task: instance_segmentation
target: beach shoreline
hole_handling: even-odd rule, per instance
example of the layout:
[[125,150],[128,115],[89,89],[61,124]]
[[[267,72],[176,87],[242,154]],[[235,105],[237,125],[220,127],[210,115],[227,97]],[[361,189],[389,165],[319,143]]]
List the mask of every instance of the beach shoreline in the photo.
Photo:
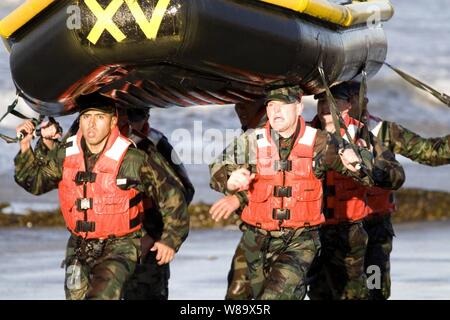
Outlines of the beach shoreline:
[[[392,218],[395,223],[407,222],[430,221],[437,221],[450,219],[450,193],[443,191],[434,191],[418,189],[405,188],[400,190],[395,193],[397,206],[397,211],[393,214]],[[24,212],[14,212],[9,204],[0,202],[0,228],[11,227],[64,227],[64,221],[56,204],[53,204],[54,208],[45,210],[38,210],[38,205],[36,209],[29,209]],[[227,220],[216,222],[210,218],[209,211],[211,205],[200,201],[199,203],[191,204],[188,209],[191,220],[191,229],[203,229],[233,227],[237,227],[240,222],[238,215],[233,215]]]

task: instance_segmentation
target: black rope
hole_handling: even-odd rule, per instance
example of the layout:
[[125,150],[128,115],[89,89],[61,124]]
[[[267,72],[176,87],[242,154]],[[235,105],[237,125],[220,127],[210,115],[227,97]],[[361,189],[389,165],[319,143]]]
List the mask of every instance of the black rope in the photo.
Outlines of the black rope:
[[367,146],[370,145],[368,129],[368,124],[367,113],[364,106],[367,89],[367,74],[364,68],[361,72],[362,78],[360,85],[359,94],[359,102],[358,122],[363,124],[363,126],[358,125],[356,137],[361,138],[366,142]]
[[19,96],[17,93],[15,100],[7,107],[7,111],[0,119],[0,124],[6,117],[6,116],[15,111],[16,110],[14,110],[18,103]]
[[344,148],[344,140],[340,133],[340,129],[343,129],[348,140],[349,145],[358,157],[359,163],[355,165],[356,170],[361,170],[367,174],[368,169],[372,166],[364,162],[367,160],[363,158],[360,154],[357,147],[354,143],[352,138],[348,131],[344,121],[341,116],[337,109],[337,105],[335,100],[332,94],[325,76],[322,61],[318,68],[319,73],[326,91],[327,96],[330,106],[330,110],[333,120],[335,127],[335,131],[334,135],[338,141],[339,147],[339,153],[343,152]]
[[441,93],[427,84],[410,75],[403,71],[393,66],[386,62],[383,63],[390,68],[399,75],[405,80],[417,88],[427,92],[435,97],[439,100],[444,104],[450,107],[450,96],[444,93]]

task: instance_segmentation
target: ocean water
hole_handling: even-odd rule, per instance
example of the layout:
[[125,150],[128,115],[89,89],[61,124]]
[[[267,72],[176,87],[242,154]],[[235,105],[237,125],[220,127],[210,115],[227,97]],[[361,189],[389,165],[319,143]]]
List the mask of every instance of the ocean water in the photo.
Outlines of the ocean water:
[[[414,0],[392,0],[396,12],[392,20],[384,24],[389,46],[387,61],[396,66],[426,81],[441,91],[450,93],[450,12],[450,0]],[[238,132],[240,125],[232,106],[208,107],[160,109],[152,111],[152,126],[162,131],[171,141],[175,147],[182,150],[182,159],[189,163],[187,168],[197,190],[194,201],[212,202],[221,196],[208,188],[209,175],[207,165],[213,158],[211,154],[217,154]],[[412,87],[387,68],[383,68],[378,74],[369,81],[369,95],[371,112],[385,119],[397,122],[427,137],[450,134],[450,110],[434,98]],[[0,201],[9,201],[14,203],[15,208],[26,209],[38,204],[54,207],[57,200],[55,192],[45,196],[38,197],[30,196],[15,185],[13,178],[13,159],[18,150],[18,145],[8,145],[0,140],[0,178],[2,182],[0,189]],[[405,165],[407,176],[406,187],[414,187],[450,191],[450,166],[431,168],[419,165],[400,157],[400,161]],[[14,97],[14,88],[9,71],[8,53],[0,48],[0,113],[4,112]],[[3,0],[0,5],[0,18],[6,15],[23,1],[18,0]],[[10,116],[0,126],[0,131],[13,134],[12,130],[20,121]],[[311,119],[315,113],[315,101],[310,97],[305,97],[305,119]],[[21,102],[19,109],[30,116],[35,113]],[[74,118],[59,118],[64,127],[68,127]],[[189,136],[188,140],[179,140],[184,131]]]

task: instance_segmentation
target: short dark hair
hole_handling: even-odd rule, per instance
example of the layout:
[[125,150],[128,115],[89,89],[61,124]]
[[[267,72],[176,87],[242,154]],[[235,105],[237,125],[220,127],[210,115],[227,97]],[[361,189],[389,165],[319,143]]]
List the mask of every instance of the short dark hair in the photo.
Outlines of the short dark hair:
[[[347,81],[331,87],[330,90],[332,94],[335,99],[340,99],[349,101],[352,96],[359,95],[360,83],[355,81]],[[314,96],[314,99],[318,100],[325,99],[327,96],[325,91],[321,93]]]
[[148,108],[127,108],[126,110],[129,123],[130,122],[139,122],[145,119],[149,114],[150,109]]

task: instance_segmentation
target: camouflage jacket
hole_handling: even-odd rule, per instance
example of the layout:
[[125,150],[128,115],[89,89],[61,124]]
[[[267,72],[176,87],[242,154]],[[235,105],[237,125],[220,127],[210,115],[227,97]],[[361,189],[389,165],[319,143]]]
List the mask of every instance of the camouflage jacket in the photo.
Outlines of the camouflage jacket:
[[[151,128],[148,136],[138,131],[134,130],[128,133],[128,137],[134,142],[137,148],[147,153],[152,160],[165,170],[165,175],[170,176],[177,185],[183,192],[187,205],[191,204],[195,191],[194,187],[192,184],[182,163],[177,159],[173,159],[176,154],[168,140],[162,133],[152,128]],[[145,211],[144,227],[147,232],[153,239],[160,239],[164,226],[164,222],[161,214],[158,209],[153,207]],[[151,202],[156,202],[153,198]]]
[[[338,154],[338,143],[333,135],[319,130],[315,141],[313,160],[314,166],[313,168],[315,176],[320,179],[323,179],[326,171],[333,170],[341,174],[351,177],[365,186],[371,186],[375,185],[388,189],[399,189],[403,183],[405,178],[403,169],[397,161],[392,153],[382,147],[378,141],[374,138],[374,159],[366,152],[362,153],[372,165],[368,170],[367,174],[357,173],[353,173],[345,168],[342,163]],[[246,168],[253,172],[256,172],[256,154],[257,138],[254,129],[250,129],[234,140],[223,152],[221,156],[210,165],[210,172],[211,176],[210,187],[215,190],[225,194],[229,193],[226,187],[229,178],[232,172],[240,168]],[[282,146],[286,144],[290,144],[289,139],[280,139],[276,133],[272,132],[275,144],[279,145],[280,157],[286,156],[289,150]],[[241,209],[248,203],[247,194],[244,190],[243,192],[236,193],[241,203]]]
[[168,140],[166,136],[159,131],[153,128],[151,128],[148,136],[148,140],[151,141],[157,153],[160,154],[165,161],[167,167],[171,169],[172,173],[181,183],[183,187],[187,203],[190,204],[194,196],[195,192],[195,188],[190,180],[186,170],[183,164],[179,158],[173,147]]
[[[160,241],[178,251],[188,234],[189,230],[189,218],[185,198],[179,183],[167,174],[167,168],[163,168],[155,155],[150,157],[141,150],[131,147],[126,153],[118,174],[118,179],[125,178],[135,183],[132,187],[143,193],[149,198],[156,199],[156,203],[163,217],[164,223],[164,229]],[[63,143],[58,144],[53,150],[49,151],[45,145],[39,140],[34,151],[30,148],[27,152],[18,154],[15,159],[15,180],[19,185],[32,194],[39,195],[57,188],[62,178],[63,164],[65,156],[65,148]],[[99,155],[93,155],[84,150],[88,168],[92,167]]]
[[424,138],[413,132],[394,122],[384,121],[373,117],[370,122],[370,126],[372,131],[384,145],[388,149],[395,154],[399,154],[421,164],[432,166],[436,166],[450,164],[450,135],[438,138]]

